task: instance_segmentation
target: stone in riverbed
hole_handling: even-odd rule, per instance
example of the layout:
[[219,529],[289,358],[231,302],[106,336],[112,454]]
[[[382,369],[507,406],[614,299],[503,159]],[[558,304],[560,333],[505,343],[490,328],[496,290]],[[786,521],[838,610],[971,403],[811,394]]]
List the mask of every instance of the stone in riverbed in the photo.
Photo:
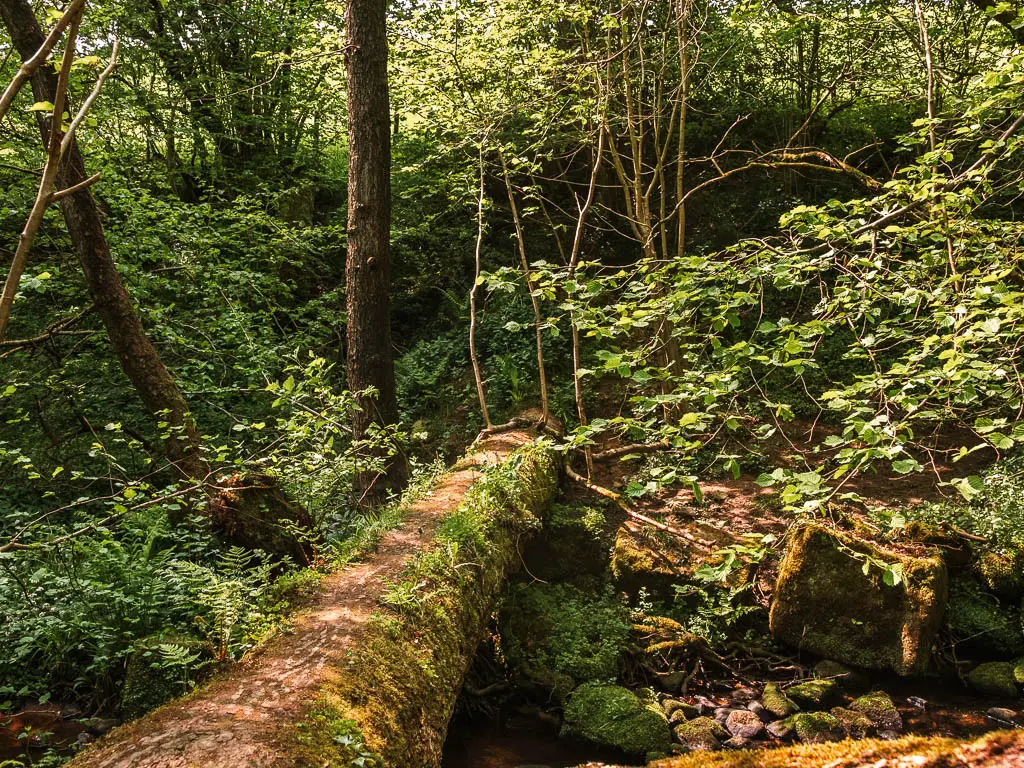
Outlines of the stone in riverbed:
[[831,714],[822,712],[811,712],[809,713],[799,713],[793,717],[794,725],[797,736],[803,743],[816,744],[834,741],[839,741],[847,736],[839,720]]
[[764,733],[764,726],[760,718],[755,713],[748,710],[734,710],[728,716],[725,723],[725,727],[732,736],[748,740],[757,738]]
[[662,708],[671,723],[684,721],[695,717],[699,714],[696,707],[683,701],[672,699],[668,699],[662,702]]
[[[948,581],[945,565],[939,556],[910,558],[811,522],[793,532],[778,574],[770,615],[770,627],[776,639],[807,652],[866,669],[891,669],[902,675],[918,674],[926,670],[933,641],[939,628],[947,599]],[[892,587],[884,583],[882,568],[874,567],[863,573],[865,557],[902,568],[901,584]]]
[[840,697],[841,693],[839,685],[834,680],[820,679],[812,679],[786,689],[786,695],[804,710],[815,710],[826,709]]
[[751,748],[752,744],[752,740],[739,736],[733,736],[722,744],[723,747],[729,749],[742,750]]
[[1017,694],[1016,682],[1013,665],[1006,662],[988,662],[980,665],[970,672],[967,677],[968,684],[977,694],[1001,698],[1015,698]]
[[781,740],[786,740],[792,737],[795,733],[795,715],[771,723],[766,726],[766,731],[771,735]]
[[986,712],[987,716],[1002,723],[1016,725],[1017,712],[1011,709],[1000,707],[991,707]]
[[710,751],[720,748],[722,740],[727,739],[730,735],[726,729],[712,718],[706,716],[702,716],[676,726],[674,733],[677,740],[694,751]]
[[649,752],[667,752],[670,741],[670,731],[668,721],[658,704],[644,700],[622,686],[591,683],[579,687],[570,697],[564,715],[563,735],[578,736],[598,744],[610,746],[631,754],[645,755]]
[[894,731],[900,731],[903,726],[902,719],[891,698],[885,692],[877,691],[860,697],[853,701],[849,707],[852,711],[861,713],[867,716],[879,731],[889,730]]
[[755,700],[748,703],[747,705],[747,709],[757,715],[763,723],[769,723],[776,717],[766,709],[760,702]]
[[785,718],[799,711],[799,707],[783,693],[777,684],[773,683],[767,683],[761,698],[761,703],[767,711],[779,718]]
[[843,729],[849,737],[860,739],[865,738],[871,734],[875,729],[874,723],[868,716],[860,712],[840,707],[835,707],[830,712],[840,723]]

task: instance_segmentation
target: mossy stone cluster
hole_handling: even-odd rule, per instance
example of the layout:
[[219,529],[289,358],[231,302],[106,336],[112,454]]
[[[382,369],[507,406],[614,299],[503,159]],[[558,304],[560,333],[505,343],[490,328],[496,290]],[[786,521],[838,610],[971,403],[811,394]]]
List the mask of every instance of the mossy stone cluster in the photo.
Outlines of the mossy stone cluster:
[[880,691],[876,691],[855,699],[848,709],[865,715],[879,731],[888,731],[897,732],[903,728],[902,718],[889,695]]
[[564,713],[563,735],[577,736],[595,743],[612,747],[632,755],[646,755],[650,753],[668,753],[670,744],[670,732],[668,720],[659,705],[652,699],[645,700],[622,686],[597,683],[587,683],[577,688],[570,697]]
[[[947,600],[948,580],[945,564],[939,556],[910,557],[884,549],[813,522],[797,528],[791,536],[777,579],[769,623],[774,636],[783,643],[817,655],[868,669],[890,669],[902,675],[918,674],[926,670],[933,641],[939,630]],[[864,561],[897,565],[902,569],[902,582],[894,586],[885,583],[881,567],[873,566],[864,572]]]

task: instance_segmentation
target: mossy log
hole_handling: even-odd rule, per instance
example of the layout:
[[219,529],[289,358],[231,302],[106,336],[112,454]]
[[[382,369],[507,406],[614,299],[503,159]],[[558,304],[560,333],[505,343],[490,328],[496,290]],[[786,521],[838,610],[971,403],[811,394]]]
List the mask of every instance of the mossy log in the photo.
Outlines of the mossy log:
[[383,768],[431,768],[439,765],[447,725],[465,675],[508,575],[520,565],[519,545],[536,529],[558,483],[558,463],[554,450],[533,442],[534,435],[523,431],[491,436],[456,470],[443,477],[430,495],[409,506],[403,525],[385,536],[374,553],[360,564],[325,578],[320,598],[295,618],[293,630],[210,684],[113,732],[72,760],[72,768],[282,768],[365,765]]

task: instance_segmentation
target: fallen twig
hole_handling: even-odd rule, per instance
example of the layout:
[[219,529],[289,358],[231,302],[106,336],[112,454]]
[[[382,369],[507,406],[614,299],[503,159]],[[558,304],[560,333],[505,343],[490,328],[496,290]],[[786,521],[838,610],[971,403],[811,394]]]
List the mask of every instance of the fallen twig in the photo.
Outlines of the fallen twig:
[[636,511],[624,502],[620,494],[598,485],[588,480],[574,471],[571,467],[567,467],[566,472],[569,478],[596,493],[615,502],[627,515],[633,519],[656,528],[672,535],[685,539],[697,548],[710,553],[711,548],[692,534],[648,517]]

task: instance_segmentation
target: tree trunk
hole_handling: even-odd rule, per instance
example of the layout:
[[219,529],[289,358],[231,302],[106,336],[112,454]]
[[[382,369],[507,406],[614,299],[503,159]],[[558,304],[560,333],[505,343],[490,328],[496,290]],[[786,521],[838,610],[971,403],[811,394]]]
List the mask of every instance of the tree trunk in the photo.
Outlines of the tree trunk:
[[[199,439],[187,403],[157,351],[147,337],[113,261],[104,234],[98,210],[89,188],[61,199],[60,206],[86,280],[89,292],[108,334],[113,349],[121,366],[155,420],[169,424],[170,434],[166,444],[167,456],[186,477],[205,477],[208,469],[198,453]],[[42,46],[45,37],[27,0],[0,0],[0,14],[23,61],[29,58]],[[72,143],[60,167],[56,185],[57,189],[67,189],[87,179],[83,159],[76,143]],[[57,87],[56,75],[51,67],[44,66],[37,69],[31,80],[35,101],[54,101]],[[50,120],[43,117],[39,122],[44,145],[49,141]]]
[[[347,311],[347,353],[349,389],[358,394],[372,387],[378,393],[374,396],[357,395],[360,410],[353,417],[353,437],[357,442],[366,438],[373,424],[384,427],[397,423],[397,407],[390,327],[390,288],[389,249],[391,214],[390,167],[391,163],[389,98],[387,66],[386,0],[349,0],[346,17],[349,148],[348,211],[348,236],[346,269]],[[361,471],[355,486],[364,503],[374,504],[383,499],[388,487],[398,488],[407,474],[404,462],[395,456],[387,462],[387,471]],[[366,460],[387,458],[378,450],[362,452]]]

